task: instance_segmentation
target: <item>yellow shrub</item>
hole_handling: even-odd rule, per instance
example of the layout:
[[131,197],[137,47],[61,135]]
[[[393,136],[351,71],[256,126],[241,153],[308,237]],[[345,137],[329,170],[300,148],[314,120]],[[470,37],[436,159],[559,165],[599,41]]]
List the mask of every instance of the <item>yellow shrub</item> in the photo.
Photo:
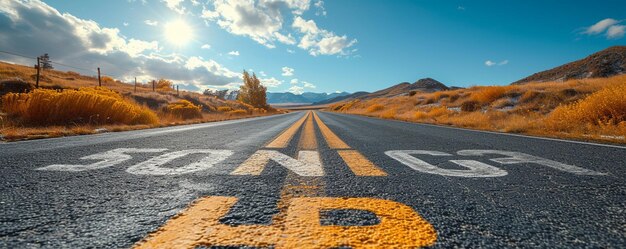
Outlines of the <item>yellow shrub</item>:
[[616,125],[622,122],[626,121],[626,84],[611,85],[592,94],[581,100],[569,105],[562,105],[556,108],[549,116],[546,121],[547,124],[558,130],[579,127],[586,124],[597,125]]
[[222,112],[228,112],[234,110],[231,107],[227,106],[219,106],[221,107],[217,107],[217,111]]
[[480,88],[476,91],[472,93],[470,99],[485,104],[490,103],[500,98],[507,92],[512,89],[514,88],[510,86],[490,86],[488,87],[482,87]]
[[373,112],[380,111],[384,109],[384,106],[380,104],[373,104],[369,106],[366,111],[370,113]]
[[233,110],[229,112],[228,113],[228,114],[233,115],[246,115],[247,113],[247,111],[239,109],[235,110]]
[[3,111],[12,116],[18,117],[27,124],[40,125],[56,125],[87,123],[94,124],[157,124],[158,120],[157,116],[147,108],[140,106],[133,102],[126,100],[120,95],[113,91],[103,88],[95,87],[97,88],[82,88],[78,90],[70,90],[60,91],[40,89],[35,90],[29,93],[19,94],[10,93],[2,96],[3,107]]
[[430,110],[427,114],[430,117],[437,117],[448,114],[452,111],[450,111],[445,107],[438,107]]
[[389,110],[388,110],[384,112],[380,115],[381,118],[388,119],[393,119],[396,115],[396,109],[391,109]]
[[417,120],[423,119],[428,117],[427,113],[426,113],[422,111],[416,111],[414,114],[414,118]]
[[169,113],[179,118],[184,119],[189,119],[198,118],[202,117],[202,115],[200,106],[195,105],[189,101],[185,100],[180,100],[180,101],[173,103],[168,104],[167,109]]

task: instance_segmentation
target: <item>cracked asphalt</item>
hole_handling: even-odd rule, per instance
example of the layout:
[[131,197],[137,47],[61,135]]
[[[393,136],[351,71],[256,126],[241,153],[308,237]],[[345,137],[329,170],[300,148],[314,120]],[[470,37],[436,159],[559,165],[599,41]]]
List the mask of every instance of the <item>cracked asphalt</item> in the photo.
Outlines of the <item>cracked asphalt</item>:
[[[285,147],[269,149],[265,146],[301,120],[315,120],[309,112],[296,112],[283,115],[165,128],[0,144],[0,248],[127,248],[158,240],[160,231],[176,222],[179,213],[191,213],[194,204],[206,197],[237,197],[236,201],[219,220],[221,224],[241,230],[238,236],[248,236],[247,227],[273,226],[296,199],[321,198],[325,200],[383,200],[391,205],[406,206],[425,221],[422,227],[435,229],[436,239],[423,245],[435,248],[626,248],[626,147],[516,136],[316,111],[316,115],[339,139],[364,157],[351,162],[339,154],[340,149],[330,146],[330,139],[318,122],[305,123],[294,132]],[[324,176],[310,176],[298,173],[271,159],[259,174],[231,174],[259,150],[274,150],[296,160],[304,139],[313,139]],[[372,229],[388,220],[372,209],[367,210],[347,206],[342,208],[319,209],[319,220],[311,224],[324,228],[361,227]],[[516,163],[500,163],[491,159],[510,157],[503,155],[459,155],[461,150],[480,150],[516,152],[584,169],[594,173],[581,174],[542,165],[540,160]],[[129,167],[151,160],[162,168],[175,169],[202,162],[200,166],[179,174],[143,174],[126,171]],[[439,172],[465,172],[470,169],[454,162],[464,161],[467,165],[490,166],[507,174],[495,177],[454,176]],[[225,160],[217,160],[210,167],[212,154],[192,154],[154,162],[155,157],[172,152],[198,149],[229,152]],[[436,151],[440,155],[406,153],[424,163],[412,163],[420,171],[388,155],[389,151]],[[159,152],[128,153],[127,157],[105,153],[122,148],[163,149]],[[228,244],[228,239],[204,238],[209,243],[195,246],[258,246],[262,244]],[[359,175],[356,168],[365,165],[382,170],[385,175]],[[303,220],[294,213],[284,215],[287,222],[279,228],[289,232],[290,220]],[[54,164],[68,165],[69,170],[40,170]],[[360,243],[347,242],[341,245],[358,248],[374,241]],[[80,159],[92,155],[109,155],[106,159]],[[73,165],[88,165],[86,170],[72,170]],[[268,237],[268,247],[282,246]],[[90,168],[102,160],[107,167]],[[307,124],[314,127],[309,135],[305,134]],[[429,171],[428,164],[440,171]],[[294,190],[285,186],[301,186]],[[182,237],[186,227],[178,231]],[[404,246],[396,242],[387,245]]]

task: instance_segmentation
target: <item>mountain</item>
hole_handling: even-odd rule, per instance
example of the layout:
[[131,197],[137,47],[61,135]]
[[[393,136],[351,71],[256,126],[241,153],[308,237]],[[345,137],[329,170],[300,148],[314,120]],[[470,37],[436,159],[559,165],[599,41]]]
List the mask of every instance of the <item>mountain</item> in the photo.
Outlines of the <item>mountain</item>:
[[321,101],[318,102],[314,102],[313,105],[320,105],[338,102],[340,101],[353,99],[369,94],[369,92],[368,92],[360,91],[362,92],[357,92],[347,95],[338,96],[336,97]]
[[284,92],[280,93],[274,92],[268,92],[266,96],[267,96],[267,102],[271,104],[290,103],[306,103],[308,104],[323,101],[337,97],[349,95],[350,93],[345,92],[333,93],[320,93],[306,92],[299,95],[289,92]]
[[424,78],[412,83],[407,82],[403,82],[393,86],[372,93],[364,92],[355,92],[355,93],[334,98],[323,101],[312,103],[315,105],[328,104],[337,102],[342,101],[354,99],[367,99],[389,97],[404,95],[408,95],[410,91],[433,92],[446,90],[449,90],[450,88],[438,81],[431,78]]
[[590,78],[609,77],[614,75],[626,73],[626,46],[614,46],[593,54],[583,59],[562,65],[558,67],[537,73],[517,81],[511,84],[522,84],[530,82],[563,81],[571,79],[581,79]]
[[359,98],[363,99],[367,99],[385,97],[390,97],[407,94],[411,91],[433,92],[445,90],[450,89],[442,83],[431,78],[425,78],[417,81],[413,83],[404,82],[369,94],[359,97]]

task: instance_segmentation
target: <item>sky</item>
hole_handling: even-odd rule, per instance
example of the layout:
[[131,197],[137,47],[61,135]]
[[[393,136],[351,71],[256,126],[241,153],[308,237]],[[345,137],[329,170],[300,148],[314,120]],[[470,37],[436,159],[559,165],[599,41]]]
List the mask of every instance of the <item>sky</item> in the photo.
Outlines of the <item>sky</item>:
[[0,53],[0,60],[28,65],[34,65],[34,57],[48,52],[52,61],[69,66],[56,65],[56,69],[76,71],[88,75],[94,75],[98,66],[105,75],[130,82],[136,77],[141,83],[158,78],[170,79],[184,89],[196,91],[207,89],[237,89],[241,82],[241,74],[244,69],[255,73],[270,92],[301,92],[374,91],[402,82],[413,82],[422,78],[431,77],[450,86],[505,85],[534,73],[585,57],[613,45],[626,45],[626,1],[605,0],[601,1],[493,1],[315,0],[134,0],[88,1],[49,0],[45,1],[0,0],[0,51],[23,55],[29,58]]

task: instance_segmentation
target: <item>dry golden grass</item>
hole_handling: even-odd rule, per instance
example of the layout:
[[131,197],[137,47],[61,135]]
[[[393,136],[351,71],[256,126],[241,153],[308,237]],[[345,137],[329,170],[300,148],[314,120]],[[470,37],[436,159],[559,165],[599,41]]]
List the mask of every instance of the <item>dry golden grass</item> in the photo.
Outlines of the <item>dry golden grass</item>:
[[234,110],[229,106],[221,106],[217,108],[217,111],[222,112],[228,112]]
[[[121,82],[105,75],[102,78],[103,88],[93,88],[98,85],[97,77],[85,76],[75,72],[64,72],[53,70],[45,70],[42,74],[39,90],[28,95],[10,95],[5,103],[0,103],[0,110],[5,109],[6,114],[0,111],[0,136],[7,140],[17,140],[94,133],[96,129],[104,128],[108,131],[122,131],[176,125],[200,123],[267,115],[284,112],[273,108],[259,109],[238,101],[224,100],[198,93],[182,91],[178,93],[172,89],[171,81],[159,80],[156,91],[152,91],[152,84],[138,84],[135,90],[135,85]],[[31,67],[0,62],[0,81],[21,79],[34,86],[36,70]],[[44,89],[62,89],[62,93]],[[218,112],[220,107],[227,112]],[[55,103],[55,105],[46,105],[42,103]],[[237,112],[230,113],[233,109]]]
[[228,112],[229,115],[233,115],[238,116],[247,115],[248,113],[248,112],[244,110],[239,109],[237,110],[233,110]]
[[189,101],[185,100],[180,100],[173,103],[168,104],[167,108],[167,112],[172,115],[181,119],[194,119],[202,117],[202,114],[200,106],[195,105]]
[[57,91],[53,90],[37,89],[29,93],[23,93],[19,94],[11,93],[2,96],[2,110],[10,116],[18,119],[25,124],[32,125],[54,125],[77,124],[125,124],[129,125],[144,124],[156,124],[159,122],[156,114],[147,108],[138,105],[125,99],[120,95],[108,89],[95,87],[96,88],[82,88],[79,90],[73,90]]
[[[403,96],[337,103],[330,106],[327,110],[385,118],[390,118],[408,121],[449,125],[484,130],[518,133],[554,137],[626,143],[626,74],[614,77],[556,82],[532,83],[523,85],[507,86],[474,87],[467,89],[429,93],[417,93],[413,96]],[[380,113],[381,109],[387,111]],[[392,116],[390,110],[395,112]]]
[[391,109],[386,111],[382,113],[381,113],[380,117],[386,119],[394,119],[396,116],[396,111],[395,109]]
[[586,129],[590,126],[602,126],[605,128],[613,126],[626,125],[626,83],[617,85],[611,85],[601,90],[594,93],[583,99],[568,105],[562,105],[556,108],[548,117],[545,121],[546,126],[552,130],[561,131],[566,131],[580,129]]
[[380,111],[386,108],[384,107],[386,106],[384,106],[380,104],[374,104],[370,105],[367,109],[367,112],[370,113]]

